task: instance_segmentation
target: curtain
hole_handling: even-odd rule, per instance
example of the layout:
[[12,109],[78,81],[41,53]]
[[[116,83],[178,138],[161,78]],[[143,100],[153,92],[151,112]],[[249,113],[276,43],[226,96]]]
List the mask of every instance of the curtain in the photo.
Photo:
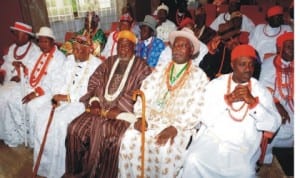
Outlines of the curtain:
[[104,31],[109,30],[112,22],[117,21],[118,17],[118,11],[117,7],[116,0],[46,0],[47,9],[50,25],[53,30],[56,37],[56,42],[64,42],[65,33],[69,31],[74,32],[78,31],[84,27],[84,19],[88,11],[94,11],[98,14],[100,18],[100,22],[99,27]]

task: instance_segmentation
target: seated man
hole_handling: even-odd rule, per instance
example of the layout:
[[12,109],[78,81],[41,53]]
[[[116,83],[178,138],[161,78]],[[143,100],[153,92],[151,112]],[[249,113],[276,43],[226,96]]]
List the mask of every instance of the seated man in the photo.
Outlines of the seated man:
[[177,27],[176,27],[175,23],[168,19],[169,9],[170,8],[163,3],[159,6],[158,6],[155,12],[155,16],[156,14],[158,19],[158,24],[156,28],[157,33],[157,37],[164,41],[165,44],[168,44],[169,40],[169,35],[172,31],[176,31]]
[[32,40],[34,35],[32,32],[32,28],[30,25],[20,22],[15,22],[14,26],[11,26],[10,29],[14,37],[14,41],[8,49],[7,54],[3,56],[3,62],[1,57],[0,66],[0,123],[1,121],[0,128],[0,139],[6,139],[7,133],[6,133],[3,121],[6,120],[6,112],[10,109],[6,107],[7,101],[13,99],[10,97],[12,91],[24,92],[23,90],[25,83],[28,83],[28,77],[26,77],[31,70],[31,68],[29,68],[29,64],[35,61],[40,53],[40,49]]
[[33,147],[33,135],[34,121],[32,116],[39,113],[38,107],[42,104],[46,102],[50,103],[53,94],[61,87],[64,82],[64,78],[62,77],[63,65],[66,60],[65,56],[55,45],[55,37],[51,28],[47,27],[41,27],[39,31],[36,35],[38,39],[38,44],[41,51],[37,57],[28,66],[29,70],[28,75],[28,82],[24,83],[23,87],[19,88],[15,88],[10,93],[10,100],[7,101],[5,108],[6,110],[5,115],[5,119],[2,124],[3,124],[6,132],[6,139],[4,139],[5,143],[11,147],[15,147],[23,143],[29,143],[29,147]]
[[[201,61],[206,54],[208,53],[208,49],[206,45],[203,42],[199,41],[200,45],[199,46],[199,50],[197,50],[198,52],[192,55],[194,56],[191,57],[194,65],[198,66]],[[169,57],[172,56],[172,47],[169,45],[167,45],[165,49],[162,51],[158,61],[159,65],[161,63],[167,63],[171,61],[172,59]],[[183,26],[183,28],[187,28],[193,31],[193,27],[192,29],[191,26]]]
[[[199,121],[199,115],[202,111],[203,99],[202,95],[208,80],[204,72],[196,66],[192,64],[191,56],[199,51],[199,41],[190,29],[184,28],[180,31],[175,31],[170,34],[170,40],[172,47],[172,56],[168,56],[171,60],[167,63],[157,66],[151,75],[144,80],[141,89],[145,94],[147,129],[145,136],[146,143],[145,150],[145,177],[176,177],[182,165],[184,152],[191,136],[195,132],[194,127]],[[119,177],[140,177],[141,134],[140,131],[141,119],[137,119],[139,120],[126,131],[122,140],[121,148],[119,158]],[[136,116],[141,116],[141,111],[142,104],[139,99],[134,108]]]
[[206,178],[221,178],[225,177],[232,178],[246,178],[255,177],[255,167],[260,155],[260,144],[263,131],[275,132],[280,125],[280,118],[273,102],[272,97],[268,90],[255,79],[251,77],[254,70],[254,62],[257,56],[254,48],[248,45],[239,45],[232,50],[231,57],[231,65],[234,72],[222,75],[208,84],[205,90],[203,111],[200,116],[201,126],[197,136],[193,141],[188,151],[183,168],[183,178],[201,177]]
[[138,56],[146,60],[148,65],[153,68],[157,65],[161,52],[165,49],[165,45],[163,41],[160,39],[156,37],[156,27],[157,23],[155,18],[153,16],[147,15],[146,14],[144,21],[140,23],[141,33],[141,41],[139,41],[136,47],[136,56]]
[[240,31],[250,33],[255,27],[255,25],[253,21],[248,17],[240,12],[240,7],[241,5],[239,1],[237,0],[229,0],[228,11],[229,12],[226,12],[219,14],[216,18],[211,24],[210,26],[213,30],[218,31],[220,30],[218,29],[220,24],[225,23],[231,20],[235,19],[234,22],[235,20],[239,21],[240,25]]
[[129,113],[133,113],[133,106],[134,102],[132,99],[133,91],[139,89],[144,78],[151,73],[151,69],[144,60],[134,56],[134,51],[137,40],[133,32],[126,30],[118,32],[117,55],[110,57],[99,66],[90,78],[87,92],[80,100],[86,106],[86,111],[74,119],[68,126],[66,141],[66,171],[64,177],[117,177],[118,153],[120,144],[120,140],[131,122],[135,121],[135,117],[131,118]]
[[[84,28],[83,28],[79,31],[75,33],[73,37],[75,37],[77,35],[81,35],[86,36],[89,41],[91,41],[92,45],[92,49],[91,50],[93,55],[97,57],[100,57],[100,54],[106,43],[106,37],[102,29],[100,28],[98,28],[100,20],[99,16],[93,11],[94,12],[87,12],[84,23]],[[62,51],[67,55],[72,54],[72,41],[75,39],[71,38],[71,40],[65,42],[60,48],[61,52]]]
[[[225,74],[232,72],[230,55],[233,48],[240,44],[240,29],[236,28],[232,21],[230,21],[223,24],[220,24],[218,34],[207,44],[209,51],[200,63],[198,67],[202,68],[210,79],[211,80]],[[258,58],[255,62],[253,77],[257,78],[259,77],[260,69],[260,61]]]
[[256,26],[250,34],[249,39],[249,44],[256,47],[255,48],[257,49],[262,64],[263,60],[275,55],[276,55],[276,41],[277,37],[286,32],[291,32],[293,31],[290,25],[284,24],[284,20],[283,16],[284,14],[283,7],[277,5],[269,8],[266,14],[266,19],[267,23],[265,24],[260,24]]
[[112,56],[117,55],[117,45],[118,33],[123,30],[131,30],[132,25],[133,21],[133,18],[127,13],[125,14],[124,14],[120,17],[118,29],[117,29],[114,31],[110,32],[109,36],[108,37],[107,43],[106,43],[104,48],[102,52],[101,53],[101,58],[105,59],[104,60]]
[[274,138],[268,147],[264,163],[271,164],[273,159],[272,150],[273,147],[294,147],[294,82],[295,82],[294,77],[294,32],[288,32],[284,33],[277,38],[277,55],[269,58],[262,63],[262,71],[259,79],[262,84],[269,89],[273,96],[276,107],[282,119],[282,123],[279,130],[274,137]]
[[[87,87],[90,76],[94,73],[95,69],[100,65],[101,61],[90,53],[92,47],[90,41],[84,36],[79,35],[74,39],[73,46],[73,54],[69,55],[64,65],[64,77],[66,82],[60,87],[61,91],[53,96],[53,100],[56,104],[56,107],[54,117],[48,132],[47,141],[45,145],[41,160],[37,174],[41,176],[57,178],[62,176],[65,171],[65,157],[66,153],[65,144],[65,140],[68,124],[76,117],[86,110],[84,104],[79,101],[80,97],[87,92]],[[35,164],[46,128],[50,111],[52,107],[51,103],[47,102],[39,107],[39,114],[34,116],[37,117],[32,119],[36,122],[34,138],[34,160]]]

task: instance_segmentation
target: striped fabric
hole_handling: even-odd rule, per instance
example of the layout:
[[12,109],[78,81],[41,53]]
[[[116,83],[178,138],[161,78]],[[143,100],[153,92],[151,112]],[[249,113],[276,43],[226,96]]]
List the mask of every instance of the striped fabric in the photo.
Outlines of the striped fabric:
[[[93,115],[90,113],[83,113],[68,126],[68,132],[66,140],[66,147],[67,151],[66,160],[66,177],[70,175],[84,177],[84,176],[101,177],[117,177],[118,156],[121,139],[129,124],[130,123],[122,120],[109,119]],[[150,74],[151,70],[147,65],[145,61],[138,58],[133,59],[135,60],[124,88],[114,102],[107,102],[104,98],[104,92],[106,84],[108,80],[109,74],[116,59],[116,56],[107,60],[97,68],[95,72],[90,79],[88,89],[88,93],[81,98],[81,101],[87,105],[90,98],[94,96],[98,97],[100,101],[100,107],[103,109],[109,109],[116,108],[122,112],[132,112],[134,102],[132,99],[132,95],[133,91],[140,88],[142,82],[146,76]],[[111,85],[109,89],[109,93],[114,92],[117,85]]]

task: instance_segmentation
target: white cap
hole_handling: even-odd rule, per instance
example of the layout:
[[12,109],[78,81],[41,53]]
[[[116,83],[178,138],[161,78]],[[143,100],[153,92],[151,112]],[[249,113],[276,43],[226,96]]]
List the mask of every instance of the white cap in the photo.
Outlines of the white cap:
[[168,6],[166,6],[163,2],[161,5],[157,7],[157,12],[162,9],[167,11],[167,13],[169,13],[169,9]]

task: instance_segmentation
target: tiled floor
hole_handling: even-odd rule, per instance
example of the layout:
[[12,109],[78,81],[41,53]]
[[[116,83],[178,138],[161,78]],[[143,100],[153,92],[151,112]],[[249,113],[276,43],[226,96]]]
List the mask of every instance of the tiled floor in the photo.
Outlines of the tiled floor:
[[[31,178],[32,176],[32,164],[33,150],[24,146],[20,146],[16,148],[11,148],[7,147],[0,139],[0,178]],[[258,178],[293,178],[293,176],[287,177],[289,176],[285,176],[283,171],[277,159],[274,159],[273,163],[270,165],[266,165],[262,166],[258,175]]]

